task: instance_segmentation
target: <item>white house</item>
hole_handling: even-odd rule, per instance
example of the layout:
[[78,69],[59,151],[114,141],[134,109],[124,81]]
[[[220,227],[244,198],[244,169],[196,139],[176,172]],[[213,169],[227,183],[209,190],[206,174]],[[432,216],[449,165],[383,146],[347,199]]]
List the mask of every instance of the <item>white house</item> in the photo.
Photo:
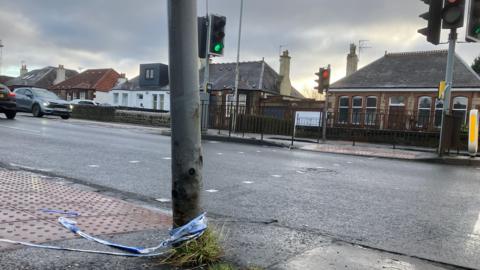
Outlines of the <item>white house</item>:
[[154,64],[140,64],[140,75],[130,80],[115,86],[112,90],[108,92],[108,103],[117,106],[142,108],[169,111],[170,109],[170,94],[168,82],[168,66],[160,63]]

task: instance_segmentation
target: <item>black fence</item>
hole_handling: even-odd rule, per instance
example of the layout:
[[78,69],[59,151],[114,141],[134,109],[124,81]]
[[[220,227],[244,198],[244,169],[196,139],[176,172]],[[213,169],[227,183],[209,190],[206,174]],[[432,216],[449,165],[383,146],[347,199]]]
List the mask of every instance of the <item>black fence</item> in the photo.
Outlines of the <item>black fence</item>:
[[[397,111],[383,112],[375,110],[367,110],[359,111],[351,109],[347,110],[340,110],[328,113],[327,136],[328,140],[346,140],[354,142],[365,142],[391,144],[392,146],[401,145],[428,147],[438,147],[441,119],[441,111],[430,112],[422,111]],[[227,130],[231,133],[253,133],[262,134],[292,136],[293,130],[293,113],[288,119],[266,115],[267,107],[248,108],[247,106],[236,106],[233,104],[208,106],[208,129]],[[450,149],[459,151],[467,149],[466,112],[453,112],[456,123],[451,138]],[[296,136],[305,138],[318,139],[321,134],[321,127],[308,127],[296,126]],[[257,113],[250,113],[252,111]]]

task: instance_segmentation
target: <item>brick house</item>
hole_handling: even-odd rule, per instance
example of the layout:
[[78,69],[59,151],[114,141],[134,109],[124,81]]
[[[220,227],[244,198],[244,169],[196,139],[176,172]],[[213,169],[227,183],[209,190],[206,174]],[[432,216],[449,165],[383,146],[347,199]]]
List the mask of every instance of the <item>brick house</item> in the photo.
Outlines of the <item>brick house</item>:
[[[328,99],[329,111],[333,116],[332,124],[358,127],[388,129],[436,130],[440,127],[443,101],[438,98],[438,86],[440,81],[444,80],[447,60],[447,51],[426,51],[399,53],[387,53],[381,58],[331,85]],[[457,55],[455,55],[454,76],[452,95],[452,113],[466,120],[468,110],[480,107],[480,77]]]
[[[284,51],[280,58],[280,72],[278,73],[263,60],[239,63],[239,82],[238,89],[240,106],[245,108],[246,112],[251,114],[256,113],[262,102],[269,97],[276,96],[286,100],[295,101],[304,99],[303,95],[292,86],[290,80],[290,58],[288,51]],[[234,92],[236,63],[216,63],[210,65],[210,80],[212,87],[210,102],[212,106],[226,105],[231,103],[234,99]],[[203,68],[200,73],[201,81],[203,81]]]
[[101,94],[109,92],[117,83],[122,76],[113,69],[89,69],[60,83],[50,87],[50,90],[54,92],[62,98],[67,100],[80,99],[86,99],[93,100],[96,96],[97,93]]

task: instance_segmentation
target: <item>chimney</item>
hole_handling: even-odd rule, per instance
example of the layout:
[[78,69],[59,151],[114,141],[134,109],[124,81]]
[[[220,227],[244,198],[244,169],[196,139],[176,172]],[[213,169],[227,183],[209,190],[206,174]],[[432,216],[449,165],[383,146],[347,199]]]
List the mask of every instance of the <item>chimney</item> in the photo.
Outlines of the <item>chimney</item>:
[[119,85],[124,83],[128,81],[126,77],[126,74],[124,73],[120,73],[119,78],[118,77],[116,85]]
[[21,66],[20,73],[20,77],[23,77],[27,72],[28,74],[28,70],[26,64],[22,64]]
[[66,77],[66,72],[63,65],[59,65],[57,69],[56,70],[56,78],[53,83],[55,85],[60,83],[64,81],[65,81]]
[[348,76],[352,74],[357,71],[359,59],[356,53],[356,45],[352,43],[351,45],[350,43],[350,52],[347,56],[347,67],[346,76]]
[[280,67],[279,74],[281,79],[280,88],[280,94],[286,96],[291,96],[292,88],[290,80],[290,62],[291,56],[290,58],[289,53],[287,49],[285,52],[284,50],[282,54],[280,57]]

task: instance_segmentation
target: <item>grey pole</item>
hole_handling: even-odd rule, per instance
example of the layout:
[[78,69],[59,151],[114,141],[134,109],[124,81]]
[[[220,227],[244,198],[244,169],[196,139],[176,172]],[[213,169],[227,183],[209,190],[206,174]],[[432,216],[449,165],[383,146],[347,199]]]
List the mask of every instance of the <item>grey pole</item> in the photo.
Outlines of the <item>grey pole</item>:
[[443,141],[445,136],[446,136],[444,127],[446,120],[446,115],[450,115],[451,93],[453,82],[453,75],[455,55],[455,50],[457,35],[456,29],[451,29],[449,37],[449,46],[447,59],[446,76],[446,85],[444,98],[444,102],[442,114],[442,123],[440,133],[440,139],[438,151],[438,155],[442,156],[444,151]]
[[[328,92],[329,88],[328,86],[326,90],[325,88],[325,100],[323,113],[324,113],[322,121],[322,142],[325,143],[326,143],[327,124],[328,110]],[[327,67],[330,73],[330,65],[327,66],[329,67]],[[330,75],[331,77],[331,74]]]
[[239,23],[238,39],[237,44],[237,56],[236,60],[235,79],[235,84],[234,88],[235,88],[234,94],[235,104],[235,112],[233,124],[235,128],[235,126],[238,113],[238,109],[239,103],[238,96],[239,76],[239,66],[240,56],[241,36],[242,25],[243,13],[243,0],[241,0],[240,14]]
[[171,142],[172,158],[171,162],[172,174],[172,192],[173,226],[177,227],[185,224],[201,213],[201,201],[202,171],[203,161],[200,136],[200,102],[198,90],[199,75],[198,66],[197,5],[197,0],[168,0],[169,31],[169,70],[171,93],[170,103],[171,107],[171,127],[172,131]]
[[1,39],[0,41],[0,75],[2,74],[3,54],[3,48],[4,46]]

